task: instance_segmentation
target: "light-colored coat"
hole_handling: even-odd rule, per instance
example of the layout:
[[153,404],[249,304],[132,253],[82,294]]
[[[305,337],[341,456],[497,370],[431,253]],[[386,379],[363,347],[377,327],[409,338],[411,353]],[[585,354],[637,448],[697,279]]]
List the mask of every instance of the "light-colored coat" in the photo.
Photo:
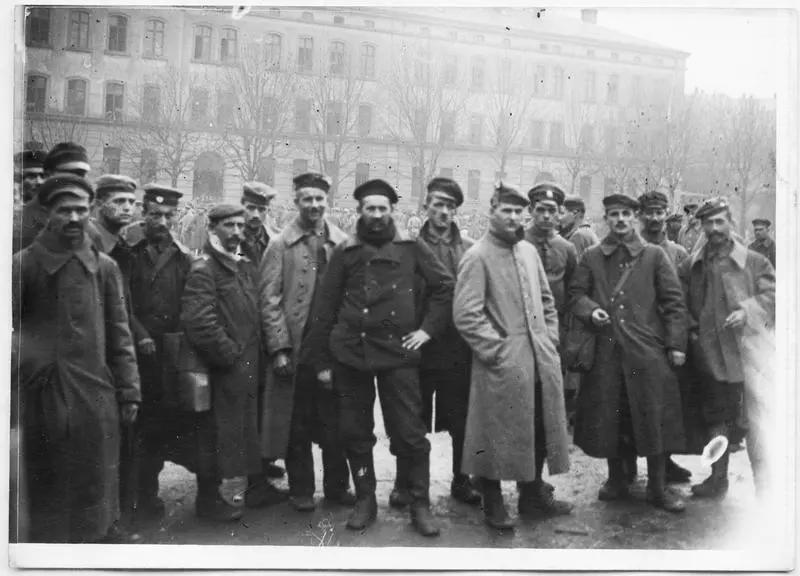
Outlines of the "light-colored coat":
[[520,242],[512,246],[487,233],[465,254],[460,264],[454,299],[454,323],[473,352],[471,386],[464,447],[463,472],[493,479],[527,481],[535,479],[535,381],[541,380],[548,469],[550,474],[562,473],[569,469],[567,431],[560,361],[557,347],[559,336],[557,313],[545,272],[535,247],[527,242]]
[[[259,301],[263,331],[266,343],[266,352],[270,357],[281,350],[290,351],[293,364],[297,366],[305,327],[310,311],[316,286],[319,281],[314,261],[315,256],[310,253],[307,243],[302,241],[304,232],[296,219],[280,233],[272,238],[261,261],[259,271]],[[294,402],[294,380],[285,381],[277,377],[272,370],[272,363],[268,361],[266,365],[265,384],[262,409],[261,444],[263,457],[273,459],[284,458],[288,445],[290,425]],[[331,223],[326,221],[328,231],[325,249],[328,262],[335,246],[347,239],[347,235]]]

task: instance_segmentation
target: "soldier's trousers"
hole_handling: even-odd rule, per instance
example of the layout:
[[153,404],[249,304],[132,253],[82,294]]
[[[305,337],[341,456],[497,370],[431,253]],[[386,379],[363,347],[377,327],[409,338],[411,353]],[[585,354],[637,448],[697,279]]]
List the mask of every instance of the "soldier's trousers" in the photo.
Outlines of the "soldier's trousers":
[[469,402],[470,378],[470,369],[469,365],[454,367],[450,370],[440,369],[420,370],[419,377],[421,385],[423,408],[423,417],[428,431],[432,431],[431,421],[433,416],[433,398],[436,394],[435,430],[448,430],[452,440],[452,469],[454,478],[460,476],[467,413]]
[[349,472],[345,451],[338,439],[337,412],[335,392],[322,389],[317,381],[315,371],[310,366],[300,365],[297,369],[288,448],[285,460],[289,483],[290,495],[295,496],[313,496],[315,489],[314,465],[312,451],[312,442],[318,442],[322,452],[323,476],[323,488],[325,496],[334,497],[347,490],[349,482]]
[[426,436],[426,428],[422,416],[422,401],[417,367],[407,367],[383,370],[376,372],[362,371],[338,362],[334,369],[334,386],[339,406],[339,419],[340,437],[345,448],[357,494],[360,498],[375,493],[376,483],[373,461],[373,448],[375,444],[373,409],[376,395],[375,384],[376,379],[385,428],[390,440],[390,451],[397,458],[406,458],[409,463],[409,491],[415,501],[429,501],[429,460],[430,444]]

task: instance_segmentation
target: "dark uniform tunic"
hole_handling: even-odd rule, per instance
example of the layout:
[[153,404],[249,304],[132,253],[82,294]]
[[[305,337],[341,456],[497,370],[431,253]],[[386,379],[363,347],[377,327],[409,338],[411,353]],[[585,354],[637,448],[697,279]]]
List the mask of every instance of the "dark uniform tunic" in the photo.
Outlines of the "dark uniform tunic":
[[563,237],[573,243],[576,248],[578,261],[587,249],[595,245],[599,244],[599,239],[589,224],[584,223],[574,227],[570,230],[561,232]]
[[564,317],[566,310],[567,298],[566,293],[577,265],[577,251],[574,244],[563,238],[554,231],[543,233],[536,230],[531,226],[525,230],[525,239],[535,246],[544,267],[559,316],[559,326],[563,342],[563,335],[565,327]]
[[774,269],[776,264],[776,246],[774,240],[767,238],[763,240],[757,240],[750,244],[748,248],[766,257],[770,262]]
[[142,444],[139,481],[140,499],[154,499],[158,492],[158,476],[166,458],[190,467],[191,461],[189,455],[175,453],[180,445],[176,440],[180,433],[181,420],[174,407],[174,398],[169,395],[172,383],[165,372],[164,335],[180,331],[181,299],[193,258],[189,250],[174,239],[161,252],[144,237],[144,224],[138,223],[125,229],[125,238],[130,245],[129,266],[129,278],[133,315],[135,319],[134,328],[137,343],[145,339],[152,339],[155,345],[155,352],[149,356],[139,352],[139,367],[142,383],[143,404],[139,427]]
[[[312,353],[311,363],[317,371],[334,368],[334,388],[339,398],[339,425],[351,468],[359,495],[375,492],[375,482],[372,449],[376,441],[373,431],[374,379],[377,375],[381,404],[393,455],[409,459],[409,489],[415,499],[424,500],[428,498],[430,447],[422,417],[422,403],[418,375],[421,352],[402,348],[402,337],[419,328],[434,338],[441,335],[450,321],[453,285],[453,279],[426,244],[417,242],[402,232],[394,232],[394,236],[380,246],[366,242],[357,234],[335,248],[313,308],[311,328],[305,344]],[[421,276],[430,291],[427,299],[421,304],[415,294],[417,282],[414,276]],[[427,310],[419,323],[418,305]]]
[[[464,436],[469,399],[471,355],[470,350],[451,320],[441,335],[423,346],[420,370],[420,382],[423,396],[424,418],[429,431],[432,429],[433,397],[436,393],[436,407],[435,430],[448,430],[452,438],[453,455],[452,462],[454,475],[460,474]],[[464,254],[474,243],[471,239],[463,238],[457,225],[453,223],[447,236],[441,237],[432,233],[430,229],[430,222],[426,220],[416,241],[429,247],[454,279],[457,275],[459,264]],[[421,296],[426,290],[423,282]]]

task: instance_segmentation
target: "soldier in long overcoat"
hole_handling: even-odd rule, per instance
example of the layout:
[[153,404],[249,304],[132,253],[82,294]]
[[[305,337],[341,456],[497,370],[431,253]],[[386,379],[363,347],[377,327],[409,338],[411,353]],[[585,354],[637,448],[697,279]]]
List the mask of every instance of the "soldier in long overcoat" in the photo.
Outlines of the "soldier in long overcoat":
[[664,454],[682,450],[685,444],[678,384],[670,364],[682,365],[685,360],[687,329],[687,312],[677,274],[666,253],[660,247],[646,244],[632,226],[639,202],[627,196],[616,194],[603,198],[610,233],[598,246],[589,249],[583,256],[569,291],[572,313],[589,328],[597,332],[594,362],[582,383],[578,398],[574,442],[589,456],[608,459],[609,478],[600,491],[600,500],[611,500],[627,497],[628,489],[622,460],[630,450],[648,458],[648,497],[653,504],[671,511],[683,511],[683,501],[664,488]]
[[255,268],[241,253],[240,246],[243,238],[244,210],[242,206],[218,205],[209,212],[209,234],[203,257],[194,263],[183,292],[181,321],[188,340],[208,364],[211,390],[211,409],[203,418],[197,469],[198,492],[196,507],[197,515],[220,520],[236,520],[242,512],[223,499],[218,489],[223,479],[232,479],[258,474],[262,471],[257,424],[257,405],[259,362],[261,354],[261,327],[258,304],[257,279],[253,277]]
[[95,249],[85,233],[93,191],[90,184],[78,176],[60,175],[47,179],[40,188],[39,199],[49,212],[48,224],[31,245],[17,254],[13,260],[12,310],[15,333],[12,406],[19,404],[19,427],[23,441],[21,454],[26,486],[20,507],[30,513],[31,542],[97,542],[110,537],[119,516],[119,485],[120,423],[135,421],[140,395],[136,359],[123,294],[121,273],[113,260]]
[[338,439],[335,396],[318,385],[314,371],[304,357],[301,349],[314,296],[334,247],[346,240],[347,235],[324,218],[330,180],[320,174],[306,173],[294,178],[295,200],[300,213],[282,232],[272,237],[259,267],[260,305],[266,351],[271,360],[266,369],[264,397],[261,415],[261,439],[262,455],[266,460],[286,459],[291,501],[297,510],[312,510],[315,506],[313,498],[315,488],[312,440],[319,443],[322,450],[324,494],[327,500],[353,504],[353,494],[348,492],[349,472],[344,451]]
[[486,523],[500,529],[512,527],[502,501],[500,480],[521,481],[520,513],[536,510],[564,513],[569,507],[555,500],[541,477],[546,457],[550,475],[568,471],[568,442],[560,359],[557,348],[559,341],[558,318],[554,300],[543,266],[535,248],[522,240],[521,218],[528,199],[515,189],[501,185],[492,199],[490,230],[464,255],[459,268],[453,309],[455,325],[472,350],[471,386],[464,446],[463,472],[481,477]]

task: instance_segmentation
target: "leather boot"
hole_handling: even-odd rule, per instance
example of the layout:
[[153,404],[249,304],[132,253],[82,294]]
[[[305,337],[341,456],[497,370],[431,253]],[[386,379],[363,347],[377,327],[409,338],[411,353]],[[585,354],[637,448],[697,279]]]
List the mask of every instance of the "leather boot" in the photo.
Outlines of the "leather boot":
[[455,499],[470,505],[478,505],[481,501],[481,495],[479,491],[475,489],[469,477],[464,474],[459,474],[452,479],[450,491],[452,497]]
[[602,501],[611,501],[629,498],[629,491],[625,468],[622,458],[609,458],[607,461],[609,473],[609,477],[599,490],[598,498]]
[[266,475],[250,475],[248,478],[248,487],[245,496],[245,505],[249,508],[255,508],[266,507],[285,502],[288,498],[288,494],[275,486],[267,479]]
[[512,530],[515,526],[513,520],[509,517],[504,504],[500,481],[482,478],[480,479],[483,504],[484,520],[489,526],[498,530]]
[[689,481],[691,477],[691,472],[687,469],[682,467],[672,460],[671,456],[666,457],[665,478],[666,483],[684,483]]
[[413,500],[408,487],[408,479],[410,462],[408,458],[396,457],[396,476],[394,486],[389,497],[389,506],[396,509],[402,509],[411,504]]
[[648,456],[648,482],[646,494],[647,501],[656,507],[674,513],[680,513],[685,511],[685,504],[682,498],[670,490],[667,489],[665,483],[665,461],[666,459],[664,455]]
[[375,493],[376,483],[372,453],[349,456],[349,462],[357,497],[354,507],[347,521],[347,528],[354,530],[363,530],[373,523],[377,516],[377,503]]
[[729,450],[726,450],[725,454],[716,462],[712,466],[712,472],[710,476],[700,484],[694,485],[691,488],[693,496],[699,498],[724,498],[727,493],[729,485],[728,476]]
[[352,512],[349,517],[346,525],[348,529],[357,530],[363,530],[373,523],[377,516],[377,501],[374,493],[370,494],[358,496]]
[[198,517],[209,519],[222,522],[234,521],[240,519],[243,514],[242,508],[235,507],[224,501],[218,490],[219,485],[219,481],[210,477],[198,477],[197,480],[198,487],[196,501],[196,513]]
[[536,480],[532,482],[518,482],[519,491],[518,508],[519,513],[524,516],[553,516],[570,514],[572,509],[572,505],[566,502],[555,499],[553,492],[542,480]]
[[427,537],[433,537],[440,535],[440,529],[435,520],[430,510],[429,502],[422,500],[415,500],[411,505],[410,509],[412,524],[420,535]]

